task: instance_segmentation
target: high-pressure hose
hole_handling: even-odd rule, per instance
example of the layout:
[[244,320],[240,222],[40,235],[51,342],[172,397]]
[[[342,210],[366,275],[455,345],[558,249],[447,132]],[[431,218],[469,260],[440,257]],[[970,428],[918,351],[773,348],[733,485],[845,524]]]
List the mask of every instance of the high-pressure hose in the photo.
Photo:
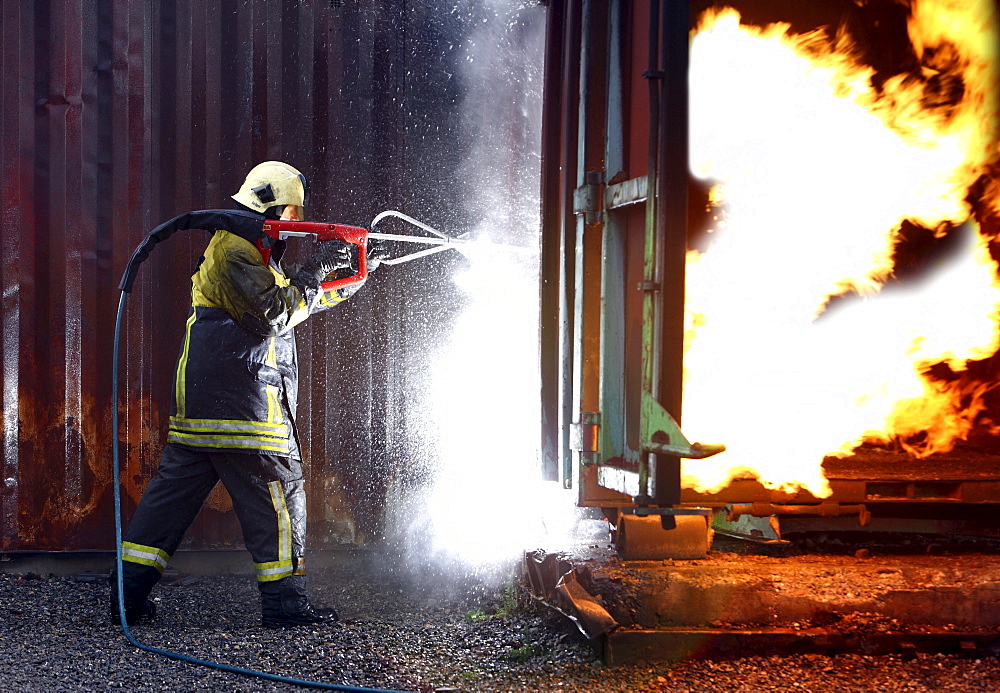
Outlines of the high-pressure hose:
[[[112,420],[113,480],[115,515],[115,531],[117,591],[118,611],[122,628],[127,640],[134,646],[142,650],[177,660],[238,674],[294,685],[320,689],[366,693],[400,693],[394,691],[320,682],[288,677],[201,659],[146,645],[138,641],[132,634],[127,623],[124,599],[122,545],[121,498],[120,485],[119,430],[118,383],[120,334],[127,290],[123,289],[119,302],[114,332],[111,399],[113,411]],[[130,261],[130,267],[126,274],[134,278],[136,268]]]

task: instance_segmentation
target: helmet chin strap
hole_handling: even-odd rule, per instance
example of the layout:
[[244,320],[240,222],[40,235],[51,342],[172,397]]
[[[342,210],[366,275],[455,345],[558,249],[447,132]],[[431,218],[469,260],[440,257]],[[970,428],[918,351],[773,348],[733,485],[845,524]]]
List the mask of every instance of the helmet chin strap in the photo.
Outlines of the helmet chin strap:
[[263,213],[265,218],[275,220],[279,220],[286,206],[287,205],[276,205],[267,208]]

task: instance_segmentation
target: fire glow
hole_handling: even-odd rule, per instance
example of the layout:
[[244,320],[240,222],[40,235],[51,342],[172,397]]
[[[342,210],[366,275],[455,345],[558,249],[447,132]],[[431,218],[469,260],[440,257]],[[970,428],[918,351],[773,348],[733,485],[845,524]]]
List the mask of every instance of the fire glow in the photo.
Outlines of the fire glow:
[[[739,475],[752,474],[768,487],[804,488],[822,497],[830,494],[821,466],[824,455],[847,455],[863,442],[899,445],[916,457],[947,451],[979,424],[989,384],[967,378],[968,362],[992,356],[1000,346],[997,269],[968,200],[970,188],[998,163],[998,21],[992,1],[914,2],[908,30],[923,75],[898,75],[873,88],[873,69],[858,62],[848,35],[790,34],[787,26],[745,27],[733,9],[705,14],[695,34],[691,58],[691,163],[696,176],[712,181],[717,222],[706,250],[688,254],[688,321],[683,426],[689,438],[726,442],[727,453],[684,466],[684,486],[714,492]],[[960,247],[915,280],[894,281],[894,253],[904,220],[933,231],[935,236],[960,234]],[[960,79],[956,98],[932,99],[929,85]],[[936,380],[927,371],[944,363],[950,377]]]

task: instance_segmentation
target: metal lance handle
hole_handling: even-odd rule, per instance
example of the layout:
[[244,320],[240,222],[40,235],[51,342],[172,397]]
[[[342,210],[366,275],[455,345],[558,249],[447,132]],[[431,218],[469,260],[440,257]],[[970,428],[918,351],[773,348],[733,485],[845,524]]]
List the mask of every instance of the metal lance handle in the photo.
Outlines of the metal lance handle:
[[358,250],[358,271],[350,276],[321,283],[321,288],[325,291],[331,291],[364,282],[368,278],[367,257],[367,243],[369,232],[365,228],[346,225],[318,222],[282,221],[265,221],[263,228],[264,233],[280,241],[290,237],[301,237],[314,236],[318,242],[333,240],[340,240],[356,246]]

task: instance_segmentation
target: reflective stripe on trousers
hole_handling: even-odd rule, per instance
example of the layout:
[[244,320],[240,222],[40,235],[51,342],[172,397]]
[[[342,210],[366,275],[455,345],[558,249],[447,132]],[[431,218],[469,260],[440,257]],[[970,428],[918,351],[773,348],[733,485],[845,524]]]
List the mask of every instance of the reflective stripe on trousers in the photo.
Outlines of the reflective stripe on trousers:
[[260,582],[270,582],[304,572],[305,497],[300,463],[290,458],[258,453],[205,451],[169,444],[164,449],[157,475],[151,480],[129,525],[123,541],[124,572],[127,596],[133,598],[145,597],[158,579],[200,510],[205,499],[221,478],[233,500],[233,506],[241,525],[245,545],[251,556]]
[[285,493],[281,481],[274,481],[267,484],[276,518],[278,561],[255,563],[256,574],[258,582],[266,582],[278,580],[292,575],[295,570],[292,559],[292,526],[285,497]]
[[167,553],[155,547],[145,546],[130,542],[122,541],[122,560],[155,568],[161,573],[165,570],[168,564],[170,557]]

